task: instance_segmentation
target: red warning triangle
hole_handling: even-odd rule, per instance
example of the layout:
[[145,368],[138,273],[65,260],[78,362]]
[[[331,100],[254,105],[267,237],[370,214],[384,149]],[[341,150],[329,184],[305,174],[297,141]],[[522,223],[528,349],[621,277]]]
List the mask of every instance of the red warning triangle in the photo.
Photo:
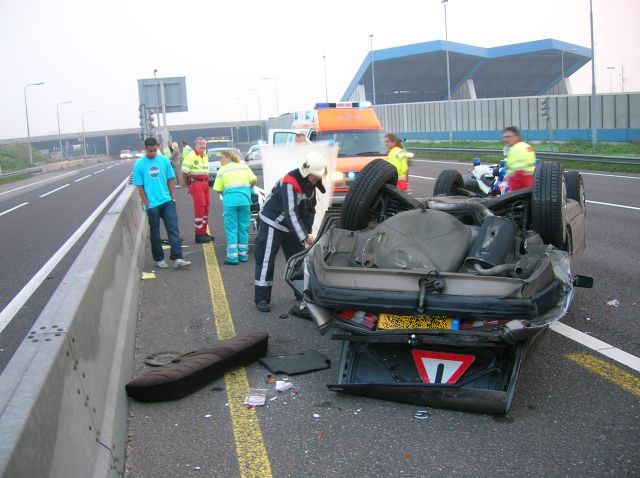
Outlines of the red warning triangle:
[[467,370],[475,360],[475,355],[460,354],[413,349],[412,353],[416,367],[423,383],[436,384],[455,384]]

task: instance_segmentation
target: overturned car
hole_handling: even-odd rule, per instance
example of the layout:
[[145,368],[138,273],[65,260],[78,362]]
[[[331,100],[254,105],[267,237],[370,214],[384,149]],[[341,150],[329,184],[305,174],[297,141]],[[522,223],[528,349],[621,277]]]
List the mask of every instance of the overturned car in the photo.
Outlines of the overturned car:
[[332,390],[422,405],[484,413],[505,414],[510,410],[525,355],[551,324],[564,316],[572,301],[575,286],[592,286],[590,278],[575,275],[586,246],[586,217],[584,187],[579,172],[564,172],[557,162],[543,162],[536,168],[533,188],[515,191],[498,197],[442,196],[419,200],[396,188],[397,170],[384,160],[376,160],[365,167],[353,184],[340,210],[329,210],[313,246],[288,260],[286,281],[303,296],[320,330],[339,329],[333,338],[344,341],[337,383],[328,386]]

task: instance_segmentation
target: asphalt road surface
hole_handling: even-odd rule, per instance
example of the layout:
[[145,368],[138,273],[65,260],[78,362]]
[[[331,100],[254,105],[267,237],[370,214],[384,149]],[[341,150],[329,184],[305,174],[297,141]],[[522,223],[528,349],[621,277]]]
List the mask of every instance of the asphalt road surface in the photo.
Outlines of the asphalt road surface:
[[[256,363],[220,379],[180,401],[151,404],[131,402],[127,467],[129,477],[357,477],[475,477],[479,476],[566,477],[637,476],[640,472],[639,373],[563,335],[550,330],[526,361],[512,412],[505,418],[429,408],[430,418],[418,421],[414,415],[421,407],[339,394],[329,391],[325,384],[335,382],[341,343],[318,333],[313,323],[292,317],[279,318],[294,303],[291,290],[281,281],[274,284],[273,311],[267,315],[256,312],[253,302],[253,263],[234,267],[223,265],[225,243],[219,201],[215,198],[213,217],[215,248],[193,244],[191,201],[184,189],[179,192],[178,205],[186,258],[194,263],[189,270],[156,270],[157,278],[143,281],[135,360],[135,376],[148,369],[142,361],[148,354],[164,351],[186,352],[216,343],[224,317],[213,315],[228,303],[234,328],[239,332],[260,328],[270,333],[270,355],[317,349],[332,359],[332,367],[328,370],[290,377],[297,390],[270,395],[266,405],[249,411],[242,406],[246,387],[265,388],[268,371]],[[588,174],[584,176],[588,200],[614,205],[588,204],[588,248],[581,273],[594,276],[595,288],[579,290],[568,315],[562,321],[577,330],[637,356],[640,352],[639,316],[640,251],[637,245],[640,228],[640,176]],[[445,168],[468,169],[464,164],[416,161],[411,168],[411,187],[415,196],[430,196],[435,176]],[[147,246],[145,271],[155,270]],[[276,277],[282,277],[284,260],[277,263]],[[619,307],[605,305],[618,298]],[[222,276],[224,295],[216,277]]]
[[[62,279],[71,264],[86,242],[101,215],[87,229],[78,239],[67,242],[124,179],[130,171],[132,162],[110,161],[73,170],[63,170],[0,186],[0,266],[2,270],[0,281],[0,371],[4,368]],[[32,281],[49,261],[58,264],[46,275],[40,285]],[[71,247],[58,263],[54,257],[65,243]],[[8,313],[8,306],[17,307],[16,314]],[[21,292],[26,301],[20,301],[16,296]]]

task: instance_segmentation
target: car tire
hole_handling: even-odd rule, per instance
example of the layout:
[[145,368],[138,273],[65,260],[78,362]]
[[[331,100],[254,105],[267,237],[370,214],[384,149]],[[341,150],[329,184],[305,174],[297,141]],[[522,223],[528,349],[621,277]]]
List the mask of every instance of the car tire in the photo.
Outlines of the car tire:
[[355,231],[364,229],[371,222],[371,210],[376,201],[379,197],[384,186],[388,184],[395,186],[398,180],[398,173],[397,168],[385,160],[381,159],[377,159],[367,164],[357,176],[346,195],[341,210],[341,227],[347,230]]
[[565,171],[566,194],[567,198],[577,201],[584,210],[586,205],[584,185],[582,176],[580,172],[576,171]]
[[543,161],[535,168],[532,198],[532,217],[533,229],[540,234],[545,243],[550,244],[562,250],[566,247],[566,204],[567,190],[562,166],[556,161]]
[[464,180],[460,172],[456,170],[444,170],[437,176],[433,191],[434,196],[440,195],[453,196],[458,195],[458,188],[464,188]]

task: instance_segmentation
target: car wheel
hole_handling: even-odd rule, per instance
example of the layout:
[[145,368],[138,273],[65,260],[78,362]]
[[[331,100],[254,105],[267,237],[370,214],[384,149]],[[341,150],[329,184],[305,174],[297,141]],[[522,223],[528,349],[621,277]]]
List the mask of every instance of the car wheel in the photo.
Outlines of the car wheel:
[[532,198],[532,221],[534,230],[540,234],[545,243],[551,244],[563,250],[566,246],[566,204],[567,190],[562,167],[558,162],[546,161],[541,163],[535,168]]
[[354,231],[364,229],[371,221],[376,219],[373,212],[375,204],[381,199],[383,187],[387,184],[395,186],[398,180],[398,175],[397,168],[385,160],[379,159],[368,163],[357,176],[346,195],[341,210],[341,224],[342,228]]
[[458,195],[458,188],[463,188],[464,184],[463,178],[460,172],[455,170],[444,170],[437,176],[433,191],[433,196],[442,195],[453,196]]
[[579,203],[583,210],[586,210],[586,205],[584,185],[582,176],[580,172],[576,171],[566,171],[565,174],[566,192],[567,198],[575,200]]
[[463,188],[468,191],[470,191],[476,193],[481,193],[480,187],[478,185],[477,180],[473,177],[468,176],[463,178]]

